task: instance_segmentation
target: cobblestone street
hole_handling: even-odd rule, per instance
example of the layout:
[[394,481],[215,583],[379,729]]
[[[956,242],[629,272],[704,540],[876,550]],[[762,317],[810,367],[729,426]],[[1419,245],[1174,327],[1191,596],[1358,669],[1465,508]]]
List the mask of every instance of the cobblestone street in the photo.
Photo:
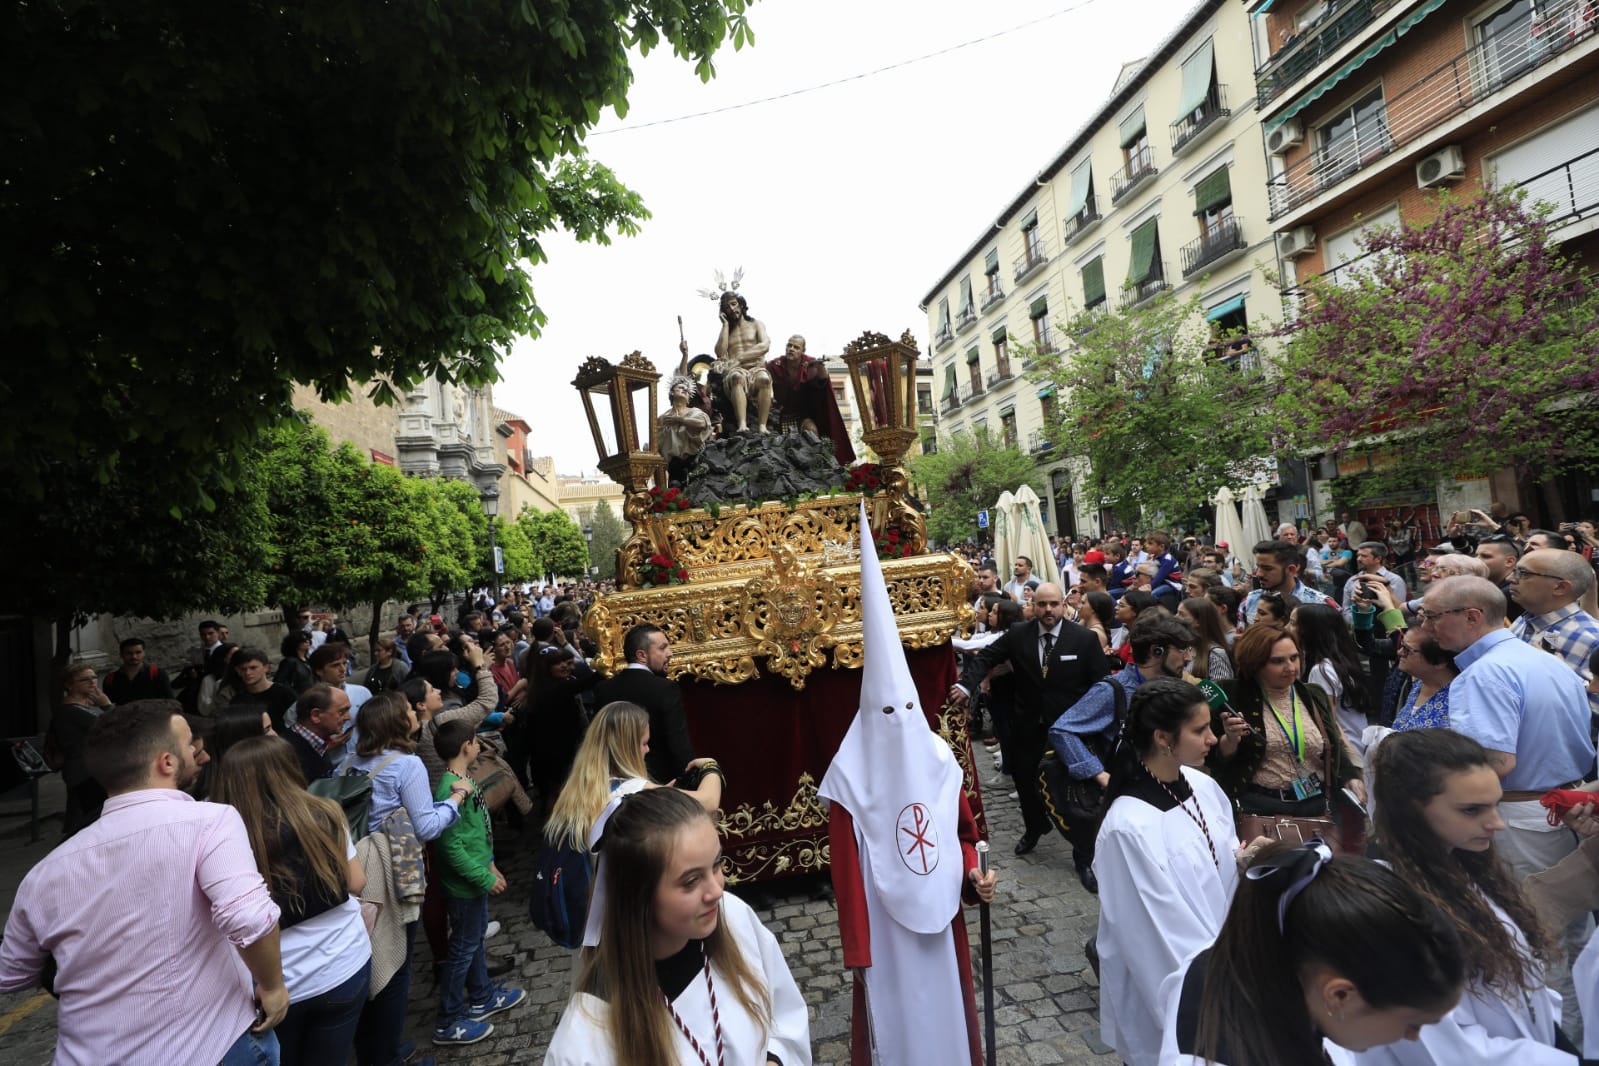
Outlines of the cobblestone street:
[[[998,1062],[1005,1065],[1116,1062],[1098,1038],[1097,985],[1083,955],[1083,942],[1093,933],[1098,908],[1073,875],[1067,844],[1056,834],[1043,840],[1033,854],[1018,858],[1011,853],[1022,823],[1015,802],[1007,798],[1008,779],[993,773],[991,761],[980,745],[976,755],[983,781],[995,864],[1000,873],[999,894],[992,911]],[[516,957],[516,972],[499,980],[520,983],[529,991],[529,1005],[494,1019],[494,1034],[480,1044],[439,1054],[439,1063],[481,1066],[540,1062],[571,987],[570,952],[553,946],[529,923],[525,907],[530,861],[526,854],[511,858],[505,869],[512,887],[490,907],[504,929],[488,943],[491,955]],[[781,942],[795,978],[811,1006],[812,1035],[817,1066],[846,1066],[851,986],[845,973],[831,892],[824,880],[789,881],[743,893]],[[0,996],[0,1060],[20,1066],[49,1063],[54,1040],[55,1002],[40,992]],[[436,997],[425,938],[418,937],[408,1034],[427,1053]],[[22,868],[6,871],[10,891],[42,850],[7,843],[7,866],[23,861]],[[981,981],[977,909],[967,909],[974,970]],[[46,822],[46,839],[53,839],[59,825]]]

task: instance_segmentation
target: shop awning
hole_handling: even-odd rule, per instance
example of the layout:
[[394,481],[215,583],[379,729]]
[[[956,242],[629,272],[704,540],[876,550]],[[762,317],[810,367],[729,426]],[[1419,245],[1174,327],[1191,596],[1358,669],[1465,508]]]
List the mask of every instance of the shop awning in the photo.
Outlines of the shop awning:
[[1245,305],[1246,296],[1241,295],[1209,309],[1206,313],[1206,321],[1217,321],[1243,309]]

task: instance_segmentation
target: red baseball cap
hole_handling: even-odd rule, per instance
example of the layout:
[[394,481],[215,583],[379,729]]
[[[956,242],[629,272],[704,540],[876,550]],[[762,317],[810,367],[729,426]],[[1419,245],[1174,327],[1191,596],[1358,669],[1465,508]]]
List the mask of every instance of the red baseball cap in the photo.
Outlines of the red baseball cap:
[[1096,550],[1091,550],[1084,553],[1083,560],[1083,564],[1098,564],[1103,565],[1106,561],[1106,556],[1102,551]]

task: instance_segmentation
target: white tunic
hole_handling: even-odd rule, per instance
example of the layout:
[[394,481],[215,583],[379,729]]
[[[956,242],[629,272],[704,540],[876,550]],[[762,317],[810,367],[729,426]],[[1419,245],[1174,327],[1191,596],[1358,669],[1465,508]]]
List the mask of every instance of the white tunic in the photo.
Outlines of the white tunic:
[[[722,897],[722,921],[771,997],[773,1020],[764,1040],[757,1020],[742,1007],[730,981],[713,961],[713,968],[726,1066],[766,1066],[768,1055],[775,1055],[786,1066],[813,1066],[807,1007],[786,965],[778,942],[744,901],[729,894]],[[545,1066],[636,1066],[620,1063],[610,1044],[607,1028],[609,1004],[584,992],[569,1000],[544,1060]],[[701,977],[693,980],[672,1005],[714,1064],[715,1031],[706,981]],[[674,1025],[674,1046],[678,1062],[669,1066],[697,1066],[700,1060]]]
[[[1576,1057],[1554,1049],[1555,1026],[1561,1014],[1560,993],[1546,987],[1509,1001],[1492,991],[1469,987],[1458,1006],[1436,1024],[1422,1028],[1418,1042],[1403,1041],[1356,1054],[1357,1066],[1467,1066],[1486,1063],[1496,1066],[1578,1066]],[[1526,950],[1526,940],[1512,919],[1490,900],[1486,900],[1521,950]]]
[[1189,958],[1212,943],[1220,931],[1238,881],[1235,853],[1238,847],[1230,801],[1220,786],[1201,772],[1183,767],[1182,774],[1194,792],[1186,807],[1202,810],[1219,867],[1196,820],[1177,807],[1165,812],[1134,796],[1120,796],[1108,810],[1098,836],[1093,867],[1101,890],[1097,944],[1100,956],[1100,1003],[1101,1037],[1130,1066],[1151,1066],[1158,1058],[1165,1011],[1161,984]]

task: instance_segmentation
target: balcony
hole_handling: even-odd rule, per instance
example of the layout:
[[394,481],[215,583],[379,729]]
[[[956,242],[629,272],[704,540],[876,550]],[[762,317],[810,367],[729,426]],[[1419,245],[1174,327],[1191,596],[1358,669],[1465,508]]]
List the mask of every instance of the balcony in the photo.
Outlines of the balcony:
[[941,412],[945,414],[951,414],[958,410],[961,404],[961,399],[958,391],[949,394],[943,399],[940,405]]
[[1042,430],[1033,430],[1028,434],[1028,453],[1032,455],[1040,455],[1045,454],[1052,450],[1054,446],[1045,436]]
[[1156,175],[1159,171],[1153,164],[1152,149],[1146,143],[1132,156],[1126,166],[1112,177],[1112,200],[1113,206],[1144,181]]
[[1306,204],[1365,169],[1395,155],[1462,114],[1535,77],[1538,70],[1576,48],[1593,43],[1599,20],[1582,20],[1579,9],[1590,0],[1568,0],[1551,9],[1541,9],[1539,19],[1524,18],[1488,42],[1477,44],[1442,64],[1402,92],[1387,101],[1383,118],[1333,146],[1323,146],[1294,163],[1268,185],[1272,221]]
[[1090,194],[1082,211],[1067,221],[1063,228],[1063,240],[1069,244],[1101,222],[1101,215],[1097,205],[1097,197]]
[[955,327],[957,333],[964,333],[978,322],[978,315],[976,309],[969,304],[961,309],[957,316]]
[[942,349],[954,341],[954,331],[949,323],[945,322],[937,331],[934,336],[935,350]]
[[1129,310],[1141,305],[1170,288],[1165,277],[1166,272],[1162,264],[1156,263],[1154,273],[1142,283],[1126,285],[1122,291],[1120,306],[1121,310]]
[[1048,261],[1048,256],[1044,254],[1041,241],[1029,241],[1026,253],[1023,257],[1015,261],[1013,275],[1014,283],[1019,285],[1039,271]]
[[998,273],[988,276],[991,284],[981,297],[980,311],[984,313],[1001,302],[1005,297],[1005,293],[998,284]]
[[1327,10],[1316,23],[1291,37],[1255,73],[1257,88],[1257,107],[1263,108],[1290,88],[1350,39],[1388,10],[1398,0],[1353,0],[1342,4],[1329,4]]
[[1241,220],[1234,216],[1223,220],[1212,230],[1197,240],[1183,247],[1181,253],[1183,277],[1187,278],[1199,271],[1246,249]]
[[1000,365],[997,371],[987,377],[987,389],[993,389],[1012,380],[1014,376],[1008,363]]
[[1201,140],[1204,135],[1219,128],[1221,121],[1229,117],[1231,112],[1225,105],[1225,87],[1217,85],[1198,110],[1184,118],[1170,124],[1170,135],[1173,157],[1178,156]]

